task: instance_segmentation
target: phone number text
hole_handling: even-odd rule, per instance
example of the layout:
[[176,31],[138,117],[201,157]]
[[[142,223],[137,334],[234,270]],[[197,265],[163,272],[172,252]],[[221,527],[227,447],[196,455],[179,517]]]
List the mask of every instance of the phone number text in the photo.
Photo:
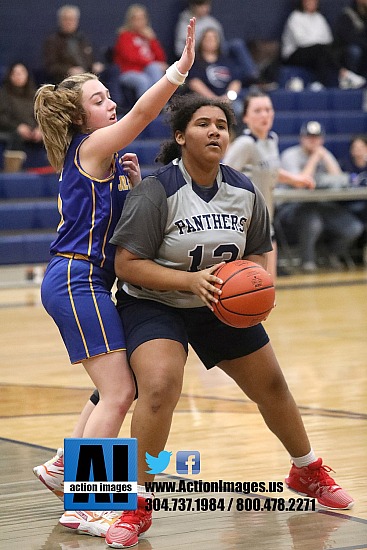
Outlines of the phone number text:
[[246,498],[238,497],[222,498],[208,497],[188,498],[182,497],[180,498],[162,498],[146,499],[146,510],[151,511],[170,511],[174,512],[178,511],[185,512],[196,511],[200,512],[207,511],[227,511],[235,510],[241,512],[250,512],[257,511],[261,512],[272,511],[282,512],[309,511],[315,511],[316,507],[314,498],[291,498],[287,500],[283,498],[268,498],[264,499],[258,498]]

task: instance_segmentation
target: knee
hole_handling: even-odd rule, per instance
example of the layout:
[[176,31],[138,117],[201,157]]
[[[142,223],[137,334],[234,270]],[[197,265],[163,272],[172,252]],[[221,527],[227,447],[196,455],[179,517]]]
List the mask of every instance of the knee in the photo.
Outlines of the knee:
[[154,381],[150,381],[149,386],[145,384],[143,388],[139,388],[139,399],[145,399],[152,414],[156,414],[163,410],[173,410],[176,406],[181,393],[182,385],[182,379],[176,376],[166,376],[165,378],[157,377]]
[[280,402],[287,400],[288,395],[290,395],[289,389],[285,379],[282,373],[276,373],[268,380],[267,384],[263,387],[261,392],[256,400],[256,402],[260,407],[268,404],[273,401]]
[[315,215],[311,215],[307,221],[306,220],[305,226],[303,230],[308,239],[316,239],[319,237],[323,230],[323,223],[319,216]]
[[110,402],[113,407],[117,412],[118,416],[124,417],[133,403],[135,396],[135,387],[132,383],[131,387],[120,392],[111,399]]
[[358,238],[363,233],[364,229],[364,224],[357,218],[356,217],[351,227],[350,233],[352,236],[352,240],[354,240]]

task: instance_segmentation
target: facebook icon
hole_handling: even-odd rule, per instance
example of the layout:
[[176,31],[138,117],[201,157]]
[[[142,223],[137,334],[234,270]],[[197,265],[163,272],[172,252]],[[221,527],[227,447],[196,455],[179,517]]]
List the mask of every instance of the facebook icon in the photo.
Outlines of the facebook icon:
[[176,470],[178,474],[187,474],[192,475],[200,473],[200,453],[197,451],[178,451],[176,454]]

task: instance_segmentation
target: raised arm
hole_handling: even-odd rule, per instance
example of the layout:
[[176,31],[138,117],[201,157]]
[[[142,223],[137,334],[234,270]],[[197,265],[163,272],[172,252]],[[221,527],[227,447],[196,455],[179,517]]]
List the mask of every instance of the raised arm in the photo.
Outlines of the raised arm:
[[84,150],[83,155],[97,155],[98,159],[101,160],[110,156],[116,151],[122,149],[132,142],[152,120],[156,118],[172,95],[177,90],[178,86],[184,83],[186,76],[194,61],[195,55],[195,18],[192,18],[187,28],[186,43],[182,55],[178,61],[167,69],[166,74],[138,99],[133,108],[121,119],[116,123],[111,126],[99,129],[93,132],[83,147]]

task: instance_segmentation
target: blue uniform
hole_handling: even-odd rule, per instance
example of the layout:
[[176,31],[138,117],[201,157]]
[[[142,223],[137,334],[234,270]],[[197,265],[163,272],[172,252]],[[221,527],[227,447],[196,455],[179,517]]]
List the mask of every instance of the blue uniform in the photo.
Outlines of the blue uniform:
[[80,165],[79,156],[79,149],[83,140],[88,139],[88,135],[77,135],[73,139],[68,150],[59,183],[58,205],[61,219],[57,229],[58,234],[50,249],[53,257],[47,268],[41,289],[42,302],[47,312],[52,316],[58,327],[68,351],[71,362],[75,363],[87,358],[113,351],[125,349],[125,339],[121,322],[111,297],[111,289],[115,279],[114,268],[115,246],[109,242],[121,213],[129,187],[129,182],[123,171],[116,152],[109,176],[102,180],[95,179],[87,174]]

